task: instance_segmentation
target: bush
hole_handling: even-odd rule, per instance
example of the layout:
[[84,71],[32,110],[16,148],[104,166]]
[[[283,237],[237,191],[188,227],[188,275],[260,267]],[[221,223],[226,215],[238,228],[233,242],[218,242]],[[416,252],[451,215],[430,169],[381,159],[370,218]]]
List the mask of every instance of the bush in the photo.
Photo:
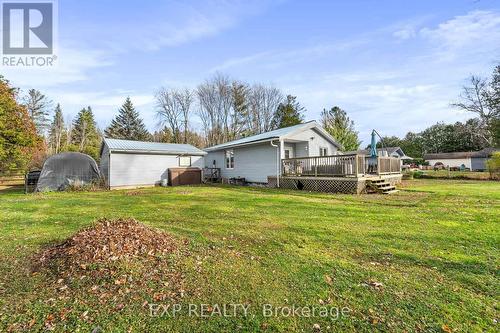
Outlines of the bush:
[[412,173],[413,178],[418,179],[424,178],[425,175],[424,172],[420,171],[416,170],[418,171],[413,171],[413,175]]
[[491,179],[500,179],[500,152],[494,152],[492,156],[487,162],[487,168]]

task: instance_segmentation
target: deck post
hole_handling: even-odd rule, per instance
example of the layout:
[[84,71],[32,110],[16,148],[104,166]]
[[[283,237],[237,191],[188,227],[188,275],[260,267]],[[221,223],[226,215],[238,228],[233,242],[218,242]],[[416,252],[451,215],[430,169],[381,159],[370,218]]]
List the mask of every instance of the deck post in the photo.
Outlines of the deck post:
[[315,170],[315,177],[317,177],[317,163],[318,165],[317,161],[317,157],[314,158]]
[[358,172],[358,157],[356,154],[354,157],[354,166],[353,175],[354,173],[357,178]]

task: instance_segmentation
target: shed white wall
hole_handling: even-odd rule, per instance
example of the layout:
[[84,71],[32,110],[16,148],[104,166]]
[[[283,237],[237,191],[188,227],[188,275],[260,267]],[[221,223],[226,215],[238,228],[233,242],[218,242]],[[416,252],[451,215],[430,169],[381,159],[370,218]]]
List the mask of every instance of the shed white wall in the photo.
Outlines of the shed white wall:
[[[168,169],[174,167],[179,167],[179,159],[177,155],[141,154],[112,152],[110,156],[109,171],[109,188],[131,186],[145,186],[158,184],[163,179],[168,179]],[[192,167],[197,167],[202,168],[204,164],[202,156],[191,156],[191,161]]]
[[429,163],[429,165],[434,166],[436,163],[441,162],[446,168],[446,166],[455,167],[459,167],[463,164],[466,168],[471,168],[471,158],[462,158],[458,159],[433,159],[427,160]]
[[302,132],[289,136],[284,140],[293,140],[308,141],[306,142],[300,142],[296,143],[296,157],[306,157],[319,156],[320,152],[320,147],[326,147],[328,150],[328,155],[332,155],[337,154],[338,148],[323,136],[320,132],[313,128],[302,131]]
[[213,161],[216,160],[216,167],[221,169],[221,175],[223,178],[244,177],[249,182],[256,182],[267,183],[267,177],[270,176],[276,175],[277,167],[277,148],[271,146],[269,142],[266,143],[234,148],[234,169],[227,169],[225,163],[225,150],[210,152],[205,157],[205,165],[208,167],[213,167]]

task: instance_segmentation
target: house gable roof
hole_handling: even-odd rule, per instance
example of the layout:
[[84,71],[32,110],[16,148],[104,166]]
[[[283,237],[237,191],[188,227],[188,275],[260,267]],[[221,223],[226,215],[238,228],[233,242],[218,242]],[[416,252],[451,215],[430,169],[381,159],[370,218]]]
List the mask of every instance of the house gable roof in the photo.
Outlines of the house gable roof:
[[111,152],[116,152],[133,153],[131,152],[142,153],[162,154],[171,155],[205,155],[205,152],[189,144],[160,143],[156,142],[150,142],[118,139],[104,138],[101,148],[101,153],[105,144]]
[[309,122],[275,130],[247,137],[231,141],[221,144],[206,148],[205,147],[205,151],[213,151],[230,148],[235,146],[244,145],[255,144],[270,141],[276,139],[285,138],[291,136],[296,133],[309,129],[313,128],[317,130],[328,140],[333,144],[340,148],[341,148],[341,145],[335,141],[335,139],[328,133],[315,121],[309,121]]

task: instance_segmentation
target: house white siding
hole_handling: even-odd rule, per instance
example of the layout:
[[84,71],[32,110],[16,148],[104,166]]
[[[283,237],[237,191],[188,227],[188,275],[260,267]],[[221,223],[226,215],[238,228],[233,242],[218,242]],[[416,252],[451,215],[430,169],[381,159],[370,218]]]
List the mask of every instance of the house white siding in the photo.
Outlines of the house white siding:
[[327,148],[328,155],[332,155],[337,154],[338,148],[322,135],[317,129],[311,128],[298,133],[288,137],[284,140],[299,140],[303,142],[296,142],[296,157],[306,157],[319,156],[321,147]]
[[230,169],[226,168],[225,159],[225,150],[221,150],[210,152],[205,157],[205,165],[208,167],[213,167],[213,161],[215,160],[216,167],[221,169],[221,176],[224,178],[243,177],[249,182],[267,183],[267,177],[270,176],[276,175],[277,167],[277,148],[271,146],[270,142],[265,143],[233,148],[234,154],[234,168]]
[[[158,184],[163,179],[168,179],[168,168],[179,167],[179,160],[178,155],[150,154],[128,153],[112,152],[110,156],[109,167],[109,183],[110,188],[139,186],[149,186]],[[204,164],[202,156],[191,156],[191,166],[202,168]]]
[[429,165],[434,166],[436,163],[441,162],[445,167],[449,166],[450,167],[459,167],[463,164],[467,168],[472,168],[471,158],[459,158],[455,159],[431,159],[427,160],[429,163]]

